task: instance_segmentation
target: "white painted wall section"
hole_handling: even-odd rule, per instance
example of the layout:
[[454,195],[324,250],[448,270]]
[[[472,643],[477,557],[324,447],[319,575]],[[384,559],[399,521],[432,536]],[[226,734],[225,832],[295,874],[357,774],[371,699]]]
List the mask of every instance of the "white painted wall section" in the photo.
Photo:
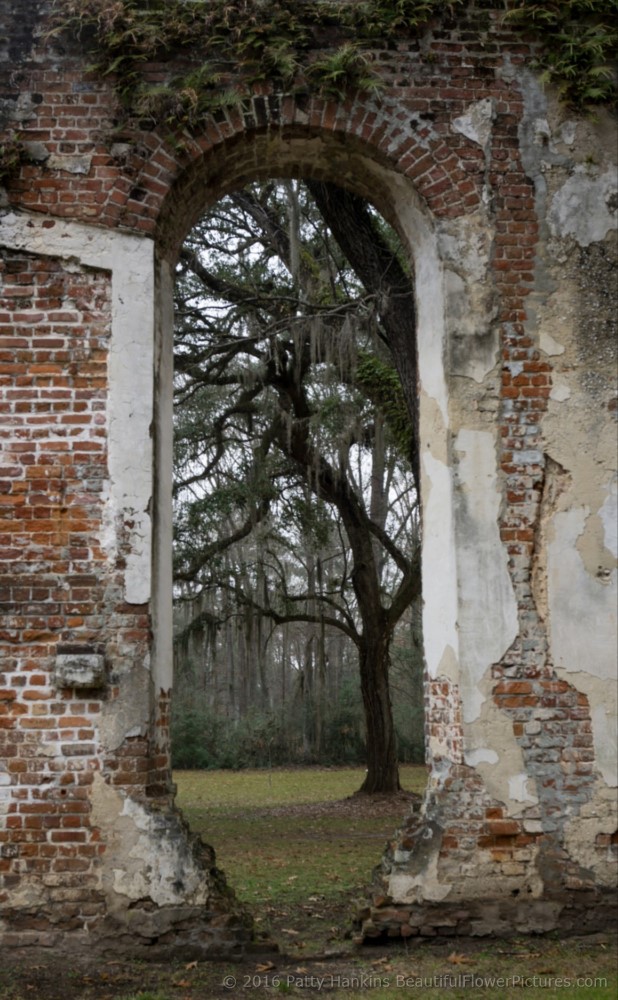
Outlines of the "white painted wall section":
[[498,479],[494,433],[487,431],[461,430],[455,442],[455,453],[459,454],[457,499],[455,513],[457,536],[457,575],[459,595],[459,640],[462,702],[464,722],[471,722],[479,717],[484,698],[479,685],[491,664],[499,662],[518,634],[517,605],[507,565],[507,554],[500,539],[498,521],[501,496]]
[[459,655],[459,637],[457,625],[457,592],[456,588],[457,572],[455,545],[452,527],[452,493],[451,472],[447,465],[435,457],[428,451],[423,451],[422,457],[423,487],[424,485],[422,566],[423,578],[423,629],[425,660],[429,677],[433,678],[448,671],[446,666]]
[[[597,765],[607,784],[613,787],[618,785],[617,721],[618,713],[618,697],[615,680],[618,595],[618,571],[604,572],[599,576],[593,576],[586,567],[576,544],[584,532],[590,512],[588,508],[581,507],[557,513],[552,520],[552,536],[548,546],[548,628],[551,654],[557,673],[585,694],[590,701],[594,745]],[[605,547],[616,552],[615,493],[612,488],[599,512],[605,528]]]

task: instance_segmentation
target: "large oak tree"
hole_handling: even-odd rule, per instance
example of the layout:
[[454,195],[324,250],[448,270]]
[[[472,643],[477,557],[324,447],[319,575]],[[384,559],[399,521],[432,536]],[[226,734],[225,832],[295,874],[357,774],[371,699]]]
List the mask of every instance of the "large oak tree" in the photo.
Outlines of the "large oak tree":
[[[215,590],[233,595],[236,605],[277,626],[300,621],[343,632],[356,647],[366,728],[367,772],[361,792],[394,792],[400,788],[389,684],[390,649],[396,626],[420,592],[417,491],[415,317],[412,281],[386,223],[362,200],[329,184],[283,182],[256,186],[225,198],[194,230],[182,251],[177,282],[177,371],[176,581],[189,596]],[[260,537],[260,588],[245,586],[240,574],[231,573],[225,554],[246,539]],[[284,569],[301,546],[310,554],[303,580]],[[336,573],[323,570],[338,544]]]

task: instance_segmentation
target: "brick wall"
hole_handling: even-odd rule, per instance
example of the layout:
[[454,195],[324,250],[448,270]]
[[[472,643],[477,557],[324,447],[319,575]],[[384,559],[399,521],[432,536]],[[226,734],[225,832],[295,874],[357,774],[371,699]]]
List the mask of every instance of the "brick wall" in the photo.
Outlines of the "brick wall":
[[[171,143],[167,127],[124,119],[111,84],[87,72],[88,57],[74,44],[36,41],[46,4],[4,4],[0,13],[2,102],[0,129],[18,131],[23,151],[20,169],[6,180],[2,212],[36,231],[28,251],[4,238],[0,271],[0,486],[3,619],[0,676],[0,876],[1,932],[8,943],[58,944],[65,929],[102,936],[128,926],[104,884],[111,866],[123,864],[113,827],[103,822],[101,809],[135,812],[138,835],[154,851],[163,838],[203,875],[221,931],[204,915],[197,888],[189,905],[210,949],[232,951],[247,938],[247,922],[222,884],[211,882],[212,855],[201,855],[170,806],[169,690],[149,674],[154,608],[127,600],[125,576],[135,543],[129,516],[117,517],[111,505],[109,339],[122,298],[113,299],[111,267],[86,265],[78,253],[44,243],[59,219],[155,240],[159,257],[168,260],[207,204],[252,178],[285,174],[335,179],[372,198],[396,225],[408,206],[388,171],[406,180],[431,224],[446,265],[468,282],[462,325],[480,287],[489,290],[478,310],[478,330],[467,340],[454,328],[444,349],[449,397],[442,419],[452,421],[433,450],[456,471],[455,440],[462,427],[495,440],[500,511],[494,523],[516,612],[517,632],[483,674],[482,731],[468,705],[469,691],[448,665],[430,673],[426,687],[426,727],[432,754],[429,790],[422,814],[409,816],[387,853],[372,904],[360,917],[363,936],[553,929],[599,897],[615,835],[594,747],[591,699],[553,665],[543,595],[554,488],[547,436],[554,356],[541,349],[535,314],[549,287],[540,263],[548,241],[540,166],[531,166],[530,121],[546,111],[526,69],[533,51],[500,23],[502,4],[478,2],[453,22],[447,15],[419,40],[401,38],[370,53],[387,87],[378,103],[359,94],[339,103],[256,88],[253,98]],[[507,774],[497,779],[471,762],[475,753],[512,758],[535,790],[534,800],[513,800]],[[182,930],[152,922],[143,933],[147,941],[192,939],[186,907],[161,893],[170,914],[176,905]],[[428,896],[407,904],[393,898],[392,887],[429,880],[427,845],[436,866]],[[461,233],[488,245],[486,272],[476,277]],[[590,827],[589,848],[571,844],[567,818],[581,813]],[[470,355],[482,356],[488,337],[498,347],[480,378],[464,374]],[[89,684],[69,684],[57,665],[94,671]],[[483,916],[482,885],[501,910],[493,924]],[[173,75],[175,66],[150,66],[151,79]],[[325,48],[338,42],[334,28],[315,43]],[[461,260],[448,260],[457,239]]]
[[[107,577],[106,558],[98,540],[106,475],[106,358],[109,323],[109,282],[106,273],[92,274],[54,259],[7,252],[0,266],[0,335],[3,397],[1,442],[2,478],[0,542],[3,571],[2,659],[0,669],[0,755],[5,762],[2,790],[5,821],[0,832],[0,869],[4,875],[2,899],[6,905],[23,875],[35,874],[52,905],[59,904],[68,927],[75,926],[76,914],[85,925],[103,908],[92,877],[93,863],[102,849],[95,830],[90,828],[88,788],[98,764],[98,718],[102,704],[96,695],[58,689],[52,676],[56,649],[73,647],[76,642],[96,649],[105,631],[103,579]],[[14,926],[35,929],[47,924],[46,918],[20,915]]]

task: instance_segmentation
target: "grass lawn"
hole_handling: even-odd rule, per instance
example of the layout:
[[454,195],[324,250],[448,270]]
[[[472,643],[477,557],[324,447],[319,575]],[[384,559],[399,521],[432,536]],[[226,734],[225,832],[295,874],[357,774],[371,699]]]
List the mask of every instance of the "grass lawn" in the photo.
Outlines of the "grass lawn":
[[[332,769],[317,769],[228,772],[175,772],[179,804],[192,827],[216,848],[218,864],[226,873],[239,898],[258,907],[307,902],[308,896],[335,899],[343,892],[358,888],[369,881],[373,867],[378,864],[386,841],[405,813],[407,802],[380,799],[377,808],[352,797],[361,784],[365,773],[360,769]],[[419,793],[424,789],[426,772],[423,767],[404,767],[401,781],[406,790]]]
[[[362,769],[330,769],[232,772],[177,772],[178,800],[192,826],[217,848],[217,859],[240,898],[252,907],[258,928],[265,927],[298,961],[299,973],[271,971],[256,974],[263,991],[271,988],[297,996],[306,995],[312,977],[324,976],[322,988],[332,1000],[368,995],[374,1000],[429,996],[454,1000],[495,997],[555,1000],[568,996],[590,1000],[615,1000],[617,986],[615,941],[528,939],[505,942],[424,941],[381,948],[351,949],[345,936],[354,897],[363,895],[388,837],[393,833],[406,810],[406,800],[368,802],[364,797],[350,798],[363,782]],[[401,781],[406,792],[422,793],[427,775],[423,767],[402,767]],[[321,963],[311,956],[346,947],[355,953],[351,961],[337,972],[331,962]]]

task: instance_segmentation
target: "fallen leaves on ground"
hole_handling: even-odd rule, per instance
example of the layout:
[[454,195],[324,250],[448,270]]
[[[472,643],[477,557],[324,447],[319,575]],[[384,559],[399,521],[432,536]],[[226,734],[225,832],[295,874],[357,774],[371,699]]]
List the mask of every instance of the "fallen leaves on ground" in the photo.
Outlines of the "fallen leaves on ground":
[[457,965],[470,964],[474,964],[473,960],[469,956],[462,953],[453,952],[448,956],[447,960],[449,963]]

